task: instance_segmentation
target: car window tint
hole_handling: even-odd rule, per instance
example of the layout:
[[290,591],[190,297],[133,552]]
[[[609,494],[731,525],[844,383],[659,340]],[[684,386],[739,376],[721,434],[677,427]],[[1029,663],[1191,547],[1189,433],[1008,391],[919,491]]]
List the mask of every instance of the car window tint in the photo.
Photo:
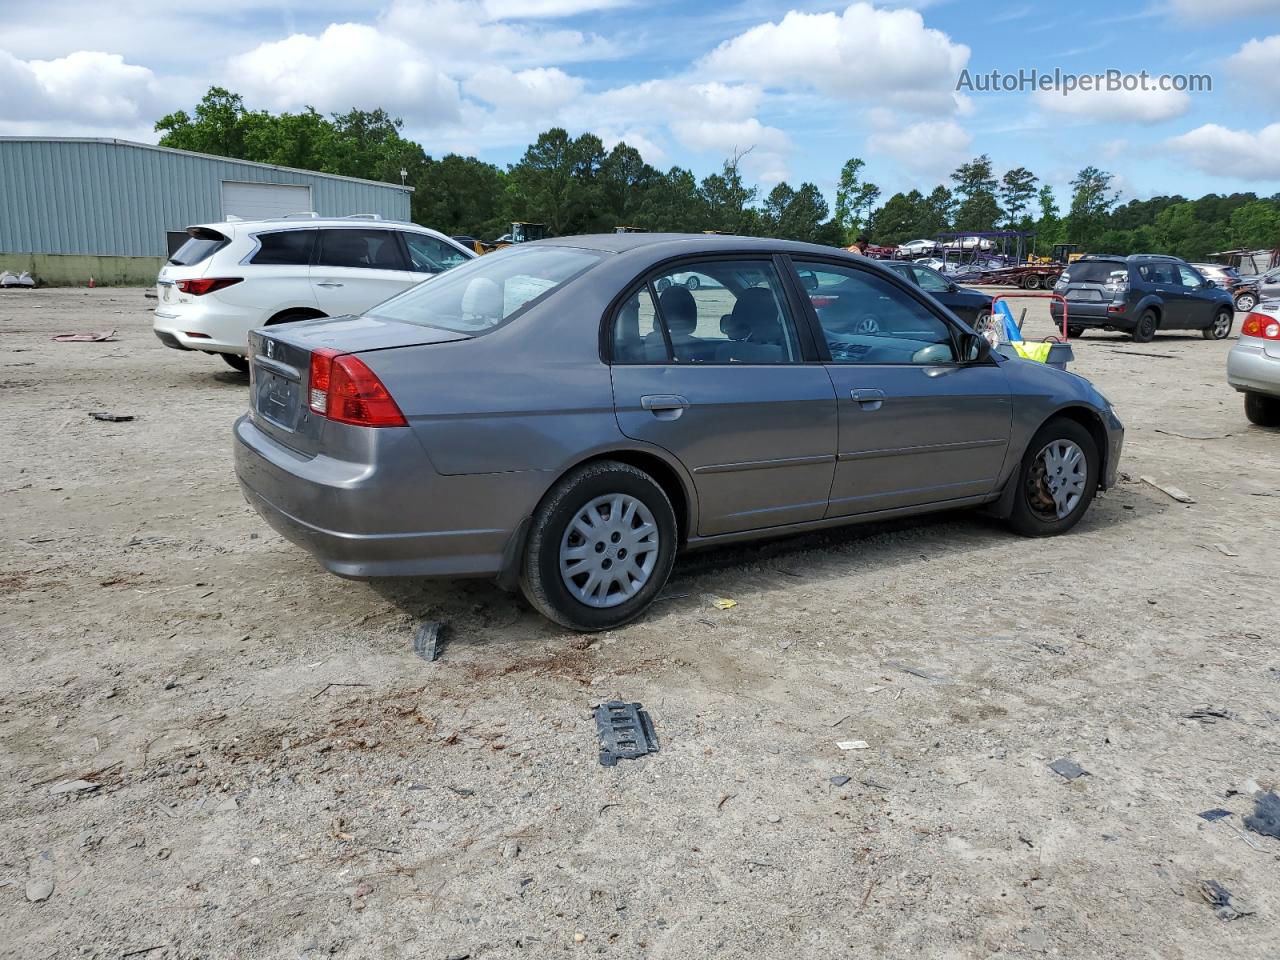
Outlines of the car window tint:
[[438,273],[449,269],[469,259],[466,255],[454,247],[436,238],[427,235],[405,232],[401,235],[405,238],[413,272]]
[[313,243],[316,231],[312,230],[290,230],[257,235],[259,248],[249,262],[256,265],[306,265],[310,263]]
[[653,278],[660,321],[666,325],[676,362],[757,363],[793,363],[801,360],[798,338],[779,277],[771,261],[718,261],[697,263],[697,272],[678,268]]
[[1180,282],[1175,272],[1173,264],[1165,262],[1147,262],[1139,265],[1139,272],[1143,279],[1151,283],[1179,284]]
[[1105,283],[1118,273],[1122,275],[1127,271],[1123,262],[1105,261],[1084,261],[1071,264],[1061,277],[1062,281],[1070,283]]
[[395,234],[389,231],[347,228],[320,230],[320,253],[316,263],[325,266],[370,269],[405,270],[407,266]]
[[172,255],[168,261],[171,265],[192,266],[202,262],[223,246],[229,242],[226,238],[214,239],[193,236],[182,244]]
[[939,274],[926,268],[916,267],[915,272],[918,284],[923,289],[930,292],[948,292],[950,288],[949,282]]
[[929,364],[954,362],[955,354],[950,327],[917,301],[885,279],[868,271],[832,265],[796,262],[797,269],[813,270],[819,279],[819,288],[809,294],[835,363],[864,364]]
[[613,359],[614,363],[666,363],[670,360],[668,349],[657,316],[652,296],[647,285],[643,285],[625,299],[615,315]]
[[1201,286],[1203,279],[1194,269],[1184,265],[1178,265],[1177,269],[1183,286],[1189,288],[1197,288]]

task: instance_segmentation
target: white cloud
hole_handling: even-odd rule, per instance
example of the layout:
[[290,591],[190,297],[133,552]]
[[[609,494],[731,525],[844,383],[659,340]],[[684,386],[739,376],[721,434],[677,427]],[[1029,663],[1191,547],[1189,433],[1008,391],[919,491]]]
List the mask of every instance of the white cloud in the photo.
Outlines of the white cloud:
[[1186,92],[1169,90],[1122,90],[1076,89],[1067,94],[1052,90],[1037,90],[1033,95],[1034,102],[1043,109],[1104,123],[1136,122],[1143,124],[1153,124],[1182,115],[1190,108],[1190,97]]
[[1194,166],[1208,174],[1232,176],[1247,179],[1280,180],[1280,123],[1273,123],[1255,132],[1231,129],[1215,124],[1207,124],[1166,141],[1170,148],[1181,154]]
[[583,13],[620,8],[630,5],[631,0],[484,0],[482,7],[484,15],[490,20],[511,19],[557,18],[572,16]]
[[778,22],[763,23],[725,42],[701,60],[701,67],[711,75],[727,79],[738,79],[789,90],[814,90],[832,97],[850,100],[868,100],[928,112],[942,113],[956,110],[955,84],[971,53],[967,46],[952,42],[945,32],[925,27],[923,17],[913,9],[882,10],[860,1],[842,11],[811,14],[791,10]]
[[601,139],[606,149],[610,150],[620,143],[624,143],[638,151],[643,159],[651,165],[660,168],[665,165],[668,157],[667,151],[652,131],[631,128],[619,133],[609,130],[600,133]]
[[120,127],[133,126],[153,118],[163,99],[160,83],[149,68],[126,63],[121,55],[90,51],[79,51],[54,60],[21,60],[0,49],[0,121],[62,121],[84,126]]
[[1280,0],[1215,0],[1211,3],[1206,0],[1171,0],[1171,6],[1175,12],[1187,19],[1196,20],[1219,20],[1223,18],[1280,12]]
[[381,108],[426,125],[456,118],[459,114],[458,84],[419,50],[366,24],[331,24],[321,35],[295,34],[281,41],[263,44],[231,59],[228,65],[228,82],[252,104],[287,110],[310,105],[322,111]]
[[1226,61],[1227,67],[1247,83],[1253,85],[1259,94],[1280,94],[1280,35],[1274,35],[1261,39],[1251,39]]
[[877,154],[887,154],[897,164],[919,175],[943,177],[969,158],[973,139],[970,133],[951,120],[920,121],[905,127],[886,127],[869,134],[867,146],[873,160],[878,160]]
[[584,87],[583,79],[568,74],[558,68],[534,68],[513,72],[503,67],[497,67],[479,72],[466,81],[465,88],[467,94],[487,102],[499,110],[518,112],[534,111],[542,115],[556,111],[580,96]]

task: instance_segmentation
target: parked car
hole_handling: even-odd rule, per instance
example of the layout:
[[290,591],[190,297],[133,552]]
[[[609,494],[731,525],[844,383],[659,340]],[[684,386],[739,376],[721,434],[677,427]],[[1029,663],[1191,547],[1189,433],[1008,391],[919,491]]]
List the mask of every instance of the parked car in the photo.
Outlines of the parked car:
[[1280,299],[1280,267],[1276,267],[1254,278],[1258,281],[1258,292],[1260,301],[1275,299]]
[[[1068,335],[1076,339],[1088,328],[1128,331],[1135,342],[1150,342],[1158,330],[1199,330],[1206,339],[1224,339],[1230,334],[1235,314],[1231,293],[1214,285],[1181,258],[1159,255],[1087,255],[1067,266],[1053,289],[1067,300]],[[1049,305],[1055,322],[1061,325],[1064,306],[1054,299]]]
[[247,344],[250,329],[304,319],[362,313],[374,304],[476,256],[475,252],[444,235],[410,223],[384,221],[376,217],[362,216],[332,219],[288,217],[270,220],[221,222],[188,227],[189,238],[158,273],[153,329],[166,346],[218,355],[236,370],[248,371]]
[[883,264],[891,270],[927,292],[978,332],[984,331],[992,314],[992,296],[960,285],[937,271],[918,262],[888,261]]
[[661,279],[661,286],[657,289],[660,294],[667,286],[675,285],[683,286],[692,291],[704,286],[710,288],[721,286],[715,278],[696,272],[688,272],[686,273],[678,273]]
[[1236,311],[1249,312],[1259,301],[1259,283],[1256,277],[1245,278],[1240,275],[1236,268],[1212,263],[1194,263],[1190,265],[1206,279],[1231,293]]
[[897,255],[904,257],[912,258],[934,253],[938,250],[939,246],[936,241],[928,239],[917,239],[901,244],[897,247]]
[[[539,611],[572,630],[606,630],[637,617],[663,588],[677,551],[887,517],[982,505],[1029,537],[1065,533],[1081,519],[1098,488],[1114,483],[1124,431],[1109,402],[1086,380],[1042,365],[992,355],[989,344],[914,285],[874,262],[829,247],[759,238],[610,233],[525,244],[480,258],[352,317],[271,326],[252,332],[250,409],[234,425],[236,470],[246,496],[268,523],[342,577],[491,577],[520,588]],[[723,289],[656,288],[662,279],[692,272],[714,277]]]
[[1238,340],[1228,355],[1227,373],[1230,386],[1243,393],[1246,417],[1253,423],[1264,426],[1280,426],[1280,300],[1269,300],[1257,305],[1243,323]]

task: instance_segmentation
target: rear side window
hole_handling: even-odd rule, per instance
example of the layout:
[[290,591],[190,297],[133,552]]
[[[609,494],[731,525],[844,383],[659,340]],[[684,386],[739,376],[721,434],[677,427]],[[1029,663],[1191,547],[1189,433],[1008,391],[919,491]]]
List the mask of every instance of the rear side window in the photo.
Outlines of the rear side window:
[[311,261],[312,252],[316,230],[291,230],[258,235],[259,248],[249,262],[258,265],[308,265]]
[[316,263],[325,266],[364,269],[407,270],[408,266],[396,236],[391,231],[350,228],[319,230],[320,251]]
[[624,300],[617,313],[614,328],[613,362],[618,363],[667,363],[669,355],[666,341],[649,288],[645,284]]
[[192,236],[168,259],[170,264],[181,266],[193,266],[206,260],[217,250],[224,246],[228,242],[225,237],[213,238],[196,237]]

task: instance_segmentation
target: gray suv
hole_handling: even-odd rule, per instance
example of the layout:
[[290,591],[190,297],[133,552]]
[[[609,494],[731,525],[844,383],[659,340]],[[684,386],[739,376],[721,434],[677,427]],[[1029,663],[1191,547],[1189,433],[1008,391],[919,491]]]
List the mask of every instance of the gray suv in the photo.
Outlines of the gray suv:
[[[1180,258],[1160,255],[1089,255],[1069,265],[1053,289],[1067,300],[1068,335],[1075,338],[1091,327],[1129,332],[1135,342],[1150,342],[1158,330],[1199,330],[1206,339],[1223,340],[1230,334],[1235,312],[1231,294],[1213,283]],[[1051,311],[1056,323],[1062,324],[1063,304],[1051,301]]]

